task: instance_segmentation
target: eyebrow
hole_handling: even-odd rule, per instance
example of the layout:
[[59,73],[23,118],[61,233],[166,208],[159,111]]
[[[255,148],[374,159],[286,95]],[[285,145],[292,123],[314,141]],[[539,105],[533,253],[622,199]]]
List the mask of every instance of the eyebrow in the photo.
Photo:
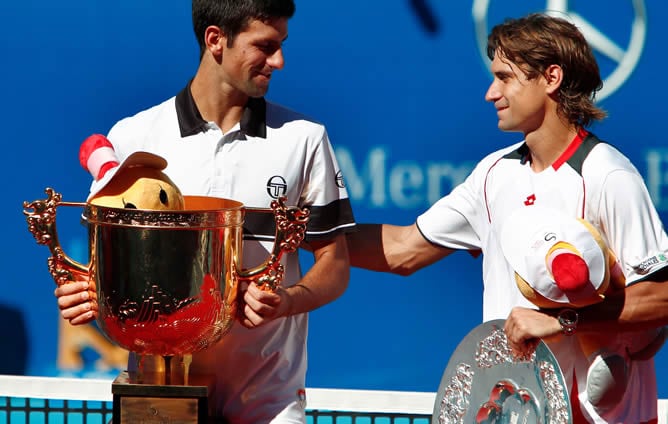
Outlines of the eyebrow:
[[500,70],[492,72],[494,75],[500,78],[503,77],[509,77],[514,76],[514,72],[506,70]]

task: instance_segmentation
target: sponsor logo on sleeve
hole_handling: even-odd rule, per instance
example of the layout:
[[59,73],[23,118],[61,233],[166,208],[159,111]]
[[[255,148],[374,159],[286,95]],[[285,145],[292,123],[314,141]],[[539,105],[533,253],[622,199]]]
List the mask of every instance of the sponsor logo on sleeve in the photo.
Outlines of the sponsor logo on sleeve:
[[639,264],[633,267],[636,272],[641,275],[644,275],[649,273],[659,265],[664,264],[668,262],[668,258],[665,253],[661,253],[646,259]]

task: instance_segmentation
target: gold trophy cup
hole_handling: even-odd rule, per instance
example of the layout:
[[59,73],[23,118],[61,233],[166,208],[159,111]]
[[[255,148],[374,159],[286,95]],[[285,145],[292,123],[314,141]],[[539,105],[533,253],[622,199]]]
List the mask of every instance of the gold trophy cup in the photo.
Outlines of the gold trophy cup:
[[[114,397],[114,423],[146,421],[149,414],[156,420],[161,410],[169,410],[167,415],[186,414],[179,422],[205,422],[207,414],[207,396],[215,389],[207,376],[188,376],[188,361],[192,353],[202,350],[220,341],[233,325],[237,311],[239,283],[246,280],[273,291],[283,279],[282,254],[296,250],[304,237],[309,210],[285,206],[285,198],[273,201],[270,209],[247,208],[239,201],[203,196],[184,196],[185,211],[153,211],[104,207],[86,203],[63,202],[60,194],[47,187],[47,199],[23,203],[29,230],[38,243],[48,246],[52,256],[48,258],[49,272],[58,285],[84,280],[93,281],[96,288],[98,307],[97,324],[108,339],[140,357],[138,372],[122,372],[112,386]],[[244,216],[250,210],[260,213],[273,213],[276,226],[276,236],[273,249],[264,263],[249,269],[241,269]],[[89,264],[85,265],[70,259],[59,244],[56,227],[56,211],[59,206],[83,207],[82,218],[88,229]],[[183,375],[172,379],[171,357],[184,357]],[[165,358],[162,365],[154,359]]]

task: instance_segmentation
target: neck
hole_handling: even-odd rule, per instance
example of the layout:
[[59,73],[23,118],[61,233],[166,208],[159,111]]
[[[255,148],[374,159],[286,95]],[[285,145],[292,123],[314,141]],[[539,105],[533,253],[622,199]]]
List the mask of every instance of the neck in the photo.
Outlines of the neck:
[[228,131],[240,121],[243,113],[244,108],[248,100],[248,96],[223,81],[216,78],[216,74],[204,58],[191,85],[191,90],[194,101],[204,120],[216,123],[224,133]]
[[538,130],[525,134],[525,140],[530,152],[531,162],[532,169],[536,172],[542,171],[552,165],[565,151],[577,135],[578,129],[576,126],[564,123],[560,121],[553,125],[544,125]]

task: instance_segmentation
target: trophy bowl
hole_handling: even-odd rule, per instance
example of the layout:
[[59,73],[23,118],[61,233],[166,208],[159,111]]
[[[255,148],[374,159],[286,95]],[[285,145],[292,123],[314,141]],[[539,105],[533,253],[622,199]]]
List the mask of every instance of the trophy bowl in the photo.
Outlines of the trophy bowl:
[[[159,355],[164,357],[189,354],[202,350],[217,342],[229,331],[236,317],[239,282],[252,282],[273,291],[283,279],[282,253],[295,251],[303,239],[309,210],[285,206],[284,199],[273,201],[270,209],[252,209],[258,212],[273,212],[276,225],[276,240],[273,249],[264,263],[249,269],[241,269],[244,216],[249,208],[235,200],[201,196],[185,196],[185,211],[155,211],[113,208],[84,203],[62,202],[62,195],[47,187],[47,199],[23,203],[29,230],[39,244],[48,245],[52,255],[48,260],[50,274],[58,285],[84,280],[95,283],[98,306],[97,322],[102,332],[112,341],[124,348],[140,355]],[[56,211],[59,206],[77,206],[83,208],[82,220],[88,228],[89,264],[81,264],[68,257],[59,244],[56,227]]]

